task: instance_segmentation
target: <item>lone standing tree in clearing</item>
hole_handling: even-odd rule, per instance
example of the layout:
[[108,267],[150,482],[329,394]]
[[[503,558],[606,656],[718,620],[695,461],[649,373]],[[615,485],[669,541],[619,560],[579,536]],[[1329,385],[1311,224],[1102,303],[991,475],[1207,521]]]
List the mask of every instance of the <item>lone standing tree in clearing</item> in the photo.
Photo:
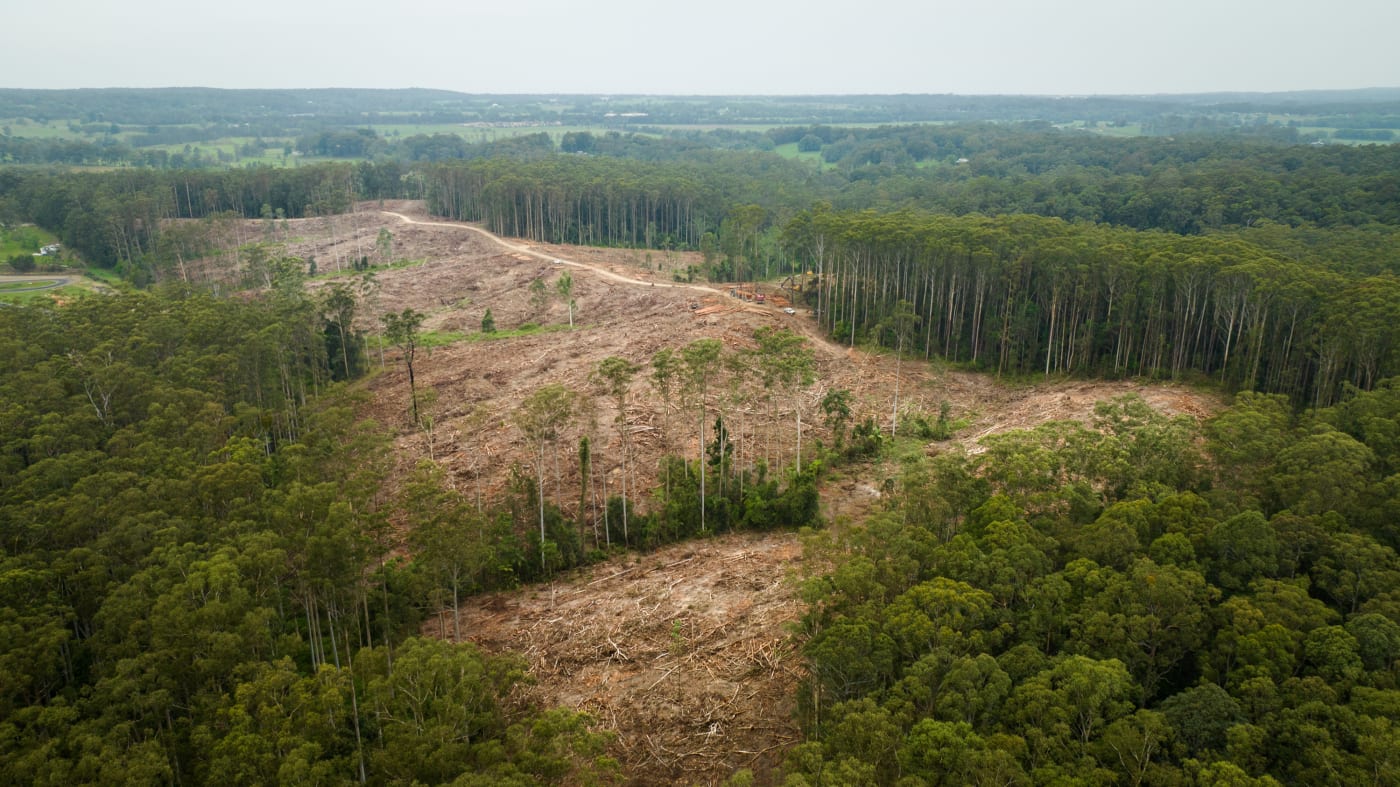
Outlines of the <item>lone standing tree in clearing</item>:
[[575,303],[572,298],[573,280],[570,274],[566,271],[563,271],[556,281],[556,290],[561,299],[565,302],[568,308],[569,320],[569,325],[571,329],[574,327],[573,315]]
[[407,367],[410,385],[412,418],[415,426],[420,424],[414,370],[414,362],[418,341],[418,333],[426,316],[408,307],[399,314],[389,313],[384,316],[383,320],[385,327],[384,338],[402,351]]

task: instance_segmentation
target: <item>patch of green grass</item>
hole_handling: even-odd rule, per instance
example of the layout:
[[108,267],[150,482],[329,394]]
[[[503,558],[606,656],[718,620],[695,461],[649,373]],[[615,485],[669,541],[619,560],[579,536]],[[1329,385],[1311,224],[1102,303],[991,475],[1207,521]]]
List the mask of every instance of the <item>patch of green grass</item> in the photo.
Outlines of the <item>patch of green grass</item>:
[[470,129],[460,124],[370,124],[368,127],[381,137],[407,137],[417,135],[429,135],[441,133],[465,136],[468,130],[475,132],[487,129]]
[[93,294],[92,290],[85,287],[71,285],[53,289],[23,292],[6,292],[0,291],[0,301],[18,304],[28,304],[56,300],[69,300]]
[[0,262],[20,254],[31,254],[38,251],[42,246],[58,242],[58,237],[34,225],[29,225],[0,230]]
[[525,323],[514,329],[499,329],[490,333],[483,333],[479,332],[470,334],[464,338],[468,341],[493,341],[569,330],[569,326],[565,323],[540,326],[534,323]]
[[773,152],[784,158],[806,160],[821,160],[821,155],[820,151],[800,151],[798,148],[798,143],[794,142],[775,146]]
[[461,137],[468,143],[480,143],[539,133],[548,133],[557,144],[564,134],[572,132],[589,132],[600,136],[613,129],[601,126],[565,126],[542,123],[537,125],[514,126],[510,127],[478,126],[459,124],[373,124],[369,126],[376,134],[392,141],[400,141],[405,138],[418,135],[450,134]]
[[107,285],[116,287],[126,285],[126,281],[117,273],[113,270],[94,266],[90,266],[82,270],[83,274],[89,278]]
[[418,346],[429,349],[457,343],[467,339],[468,335],[464,332],[452,331],[425,331],[418,335]]
[[1381,145],[1394,144],[1396,140],[1362,140],[1338,138],[1333,135],[1342,128],[1328,126],[1300,126],[1297,131],[1303,135],[1320,135],[1329,145],[1345,145],[1349,146],[1366,145]]
[[[905,463],[918,461],[927,456],[926,449],[926,441],[909,434],[907,430],[902,430],[891,440],[885,444],[883,457],[897,467],[903,466]],[[882,427],[887,431],[889,426],[887,422]]]
[[1123,126],[1102,125],[1092,130],[1095,133],[1111,137],[1138,137],[1143,135],[1143,128],[1141,124],[1128,124]]
[[67,119],[59,120],[52,120],[42,123],[26,118],[13,118],[0,121],[0,125],[9,126],[11,136],[18,138],[47,139],[80,139],[84,136],[69,129]]

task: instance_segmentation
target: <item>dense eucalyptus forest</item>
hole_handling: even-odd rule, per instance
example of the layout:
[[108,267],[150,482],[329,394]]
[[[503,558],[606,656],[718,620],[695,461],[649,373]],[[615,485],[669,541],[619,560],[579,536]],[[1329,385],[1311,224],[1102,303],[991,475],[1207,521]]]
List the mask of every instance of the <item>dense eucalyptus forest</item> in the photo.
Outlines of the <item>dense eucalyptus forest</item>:
[[1393,517],[1397,391],[1391,384],[1301,416],[1281,396],[1242,394],[1233,406],[1199,427],[1186,417],[1166,418],[1131,397],[1100,404],[1093,427],[1066,421],[987,438],[981,455],[948,454],[908,468],[888,509],[840,537],[822,534],[811,546],[836,568],[804,588],[811,608],[803,623],[812,674],[801,702],[812,739],[793,752],[791,784],[1390,784],[1400,777],[1397,670],[1400,666],[1400,563]]
[[[1133,397],[1102,403],[1092,424],[1064,421],[982,439],[980,453],[922,449],[893,472],[876,515],[805,536],[813,564],[799,638],[808,673],[797,702],[806,740],[790,752],[786,784],[1388,784],[1400,782],[1400,442],[1400,257],[1400,147],[1299,145],[1296,133],[1251,133],[1175,121],[1177,137],[1108,138],[1031,122],[838,128],[841,115],[766,130],[649,134],[584,130],[478,142],[427,134],[386,145],[346,123],[306,132],[307,150],[360,137],[362,159],[290,167],[77,169],[13,165],[0,168],[0,224],[37,223],[90,264],[116,270],[137,287],[119,294],[0,307],[0,752],[9,780],[26,783],[597,783],[623,779],[590,717],[521,703],[522,662],[421,636],[427,619],[444,635],[469,594],[535,580],[617,551],[725,531],[817,525],[817,491],[828,472],[873,473],[897,438],[872,419],[852,424],[847,391],[828,391],[821,404],[828,440],[802,448],[802,409],[780,403],[813,383],[810,350],[791,332],[756,333],[743,353],[704,339],[659,351],[647,368],[611,357],[596,369],[595,388],[624,418],[639,390],[696,428],[700,450],[662,460],[653,489],[623,486],[595,519],[573,519],[545,482],[546,458],[572,455],[588,478],[591,448],[558,444],[576,394],[546,385],[510,416],[535,451],[502,499],[482,502],[450,487],[432,463],[387,489],[391,428],[357,420],[367,329],[350,288],[306,289],[307,261],[263,256],[257,291],[230,297],[183,284],[182,265],[214,251],[221,222],[340,214],[361,200],[424,198],[436,214],[537,241],[701,251],[711,281],[779,281],[834,342],[1020,379],[1074,376],[1183,381],[1233,395],[1233,404],[1203,423],[1160,415]],[[766,419],[794,419],[796,445],[743,453],[748,405],[762,400]],[[411,359],[415,315],[405,312],[384,331]],[[104,95],[112,103],[103,112],[155,112],[139,96]],[[943,420],[901,440],[945,439]],[[0,92],[2,102],[58,99]],[[178,112],[205,113],[191,92]],[[766,371],[741,391],[744,367]]]
[[0,749],[7,780],[28,784],[127,783],[439,783],[474,773],[465,783],[549,784],[567,775],[611,772],[587,720],[572,713],[521,709],[507,699],[523,673],[515,661],[413,635],[432,596],[425,569],[393,558],[386,494],[387,433],[355,420],[353,395],[337,382],[325,349],[339,327],[297,290],[288,287],[251,302],[173,290],[95,297],[64,306],[0,308],[3,411],[0,433],[0,625],[4,681],[0,696]]

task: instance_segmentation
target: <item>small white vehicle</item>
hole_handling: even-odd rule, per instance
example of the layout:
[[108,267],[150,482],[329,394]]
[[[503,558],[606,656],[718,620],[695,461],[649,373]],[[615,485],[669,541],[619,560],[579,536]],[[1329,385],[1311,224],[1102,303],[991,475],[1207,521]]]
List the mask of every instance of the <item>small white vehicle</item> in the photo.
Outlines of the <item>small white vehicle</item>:
[[792,315],[796,313],[794,308],[790,307],[786,307],[782,310],[787,314]]

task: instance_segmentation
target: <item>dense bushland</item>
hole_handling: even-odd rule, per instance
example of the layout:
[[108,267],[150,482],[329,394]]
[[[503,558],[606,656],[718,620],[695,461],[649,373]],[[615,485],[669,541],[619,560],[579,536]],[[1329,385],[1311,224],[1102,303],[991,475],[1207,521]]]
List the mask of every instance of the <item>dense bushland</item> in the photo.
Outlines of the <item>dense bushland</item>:
[[907,466],[889,509],[841,535],[813,535],[809,548],[832,572],[807,582],[803,634],[811,675],[800,697],[809,741],[792,752],[790,784],[1381,784],[1396,780],[1400,688],[1400,560],[1397,556],[1395,446],[1389,435],[1400,400],[1393,382],[1328,409],[1298,417],[1282,397],[1248,394],[1200,428],[1185,418],[1166,419],[1132,397],[1101,404],[1095,428],[1067,421],[989,438],[981,455],[948,454]]

